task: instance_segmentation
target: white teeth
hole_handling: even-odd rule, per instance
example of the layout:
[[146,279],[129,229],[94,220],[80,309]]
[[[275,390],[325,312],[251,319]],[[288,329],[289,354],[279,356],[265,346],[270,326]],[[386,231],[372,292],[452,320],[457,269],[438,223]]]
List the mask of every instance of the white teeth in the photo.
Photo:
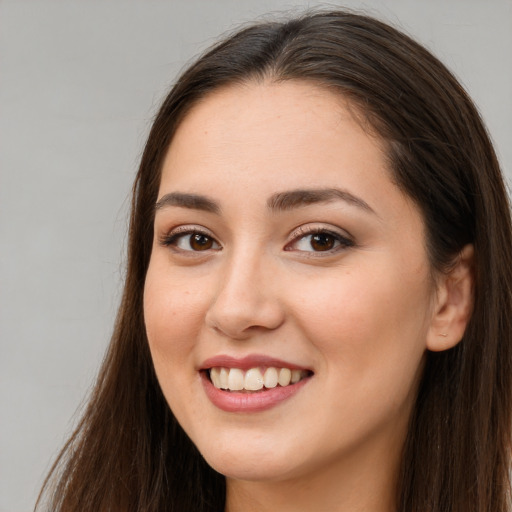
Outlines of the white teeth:
[[291,371],[291,383],[293,384],[298,382],[301,378],[301,371],[296,369],[295,369]]
[[270,367],[265,371],[264,378],[264,386],[267,388],[273,388],[277,386],[278,382],[278,372],[276,368],[272,367]]
[[212,382],[216,388],[221,388],[220,378],[219,373],[220,373],[220,369],[216,367],[210,369],[210,377],[212,381]]
[[278,381],[281,386],[286,386],[290,384],[291,378],[291,370],[287,368],[281,368],[279,372]]
[[233,391],[240,390],[244,389],[244,376],[243,371],[239,369],[234,368],[229,371],[228,382],[228,388]]
[[229,377],[229,370],[225,368],[221,368],[220,371],[219,376],[219,380],[220,388],[223,389],[229,389],[228,379]]
[[291,384],[295,384],[308,375],[308,372],[296,369],[268,367],[264,372],[259,368],[252,368],[245,371],[237,368],[215,367],[210,369],[210,378],[214,386],[219,389],[234,391],[239,391],[243,390],[252,391],[258,391],[264,388],[270,389],[275,388],[278,384],[283,387]]
[[[256,391],[262,389],[264,384],[263,379],[261,372],[258,368],[254,368],[248,370],[245,375],[244,386],[245,390]],[[231,372],[234,370],[232,368]]]

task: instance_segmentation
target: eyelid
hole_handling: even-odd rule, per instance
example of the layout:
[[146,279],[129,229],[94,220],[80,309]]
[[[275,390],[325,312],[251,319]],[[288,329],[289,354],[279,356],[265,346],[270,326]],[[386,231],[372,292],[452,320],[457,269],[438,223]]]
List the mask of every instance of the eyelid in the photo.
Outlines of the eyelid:
[[[303,253],[313,253],[308,256],[327,256],[355,245],[352,235],[345,231],[331,225],[319,224],[310,224],[297,227],[289,235],[289,241],[285,244],[284,251],[295,251]],[[162,246],[173,249],[177,252],[184,253],[200,254],[201,252],[216,251],[222,250],[222,246],[215,236],[208,229],[198,225],[180,225],[169,230],[159,237],[159,241]],[[324,251],[307,251],[293,248],[293,245],[297,243],[304,238],[317,234],[327,234],[333,236],[338,243],[338,247]],[[195,234],[201,234],[211,239],[219,247],[211,249],[205,249],[205,251],[197,251],[179,248],[175,243],[180,237]]]
[[[200,234],[211,238],[219,247],[219,248],[209,250],[219,250],[223,248],[220,243],[210,231],[202,226],[196,225],[180,225],[166,232],[158,238],[160,245],[170,248],[178,252],[185,253],[201,253],[203,251],[185,250],[177,247],[174,243],[179,237],[196,234]],[[203,252],[207,252],[207,249]]]
[[325,233],[335,237],[341,246],[324,252],[322,251],[297,251],[302,252],[312,253],[316,256],[329,255],[355,245],[355,242],[352,236],[344,230],[328,225],[316,224],[314,225],[304,225],[300,226],[293,231],[292,232],[289,237],[290,241],[285,245],[285,250],[292,251],[291,245],[298,242],[305,237]]

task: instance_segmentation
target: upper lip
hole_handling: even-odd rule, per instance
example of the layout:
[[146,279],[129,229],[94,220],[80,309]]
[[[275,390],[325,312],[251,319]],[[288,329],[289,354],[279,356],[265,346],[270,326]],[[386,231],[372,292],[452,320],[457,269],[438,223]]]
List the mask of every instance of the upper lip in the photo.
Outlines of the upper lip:
[[257,367],[268,367],[285,368],[303,370],[311,370],[304,366],[293,363],[269,356],[255,354],[251,354],[241,358],[221,354],[207,359],[200,364],[200,370],[206,370],[214,367],[237,368],[242,370],[246,370]]

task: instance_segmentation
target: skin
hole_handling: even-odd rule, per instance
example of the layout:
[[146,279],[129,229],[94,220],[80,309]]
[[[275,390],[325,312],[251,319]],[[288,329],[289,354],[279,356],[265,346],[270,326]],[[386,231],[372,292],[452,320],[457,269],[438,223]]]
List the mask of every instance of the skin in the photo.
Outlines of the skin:
[[[381,141],[363,130],[344,99],[314,85],[294,81],[276,84],[268,82],[231,86],[212,93],[190,111],[178,129],[164,162],[158,199],[175,192],[205,196],[217,204],[218,211],[206,211],[195,204],[164,204],[156,210],[154,244],[144,290],[144,309],[149,345],[160,385],[175,416],[211,466],[227,477],[227,511],[303,510],[392,512],[400,455],[427,348],[441,351],[460,340],[470,309],[470,248],[452,273],[433,282],[425,247],[424,224],[418,207],[393,184]],[[315,373],[296,395],[270,409],[255,413],[236,413],[219,410],[205,395],[199,372],[203,360],[221,354],[239,357],[260,353],[311,369]],[[267,202],[276,193],[299,189],[335,189],[351,193],[358,201],[341,198],[271,210]],[[308,230],[315,228],[342,236],[329,251],[317,251]],[[205,251],[190,246],[190,230],[207,234]]]

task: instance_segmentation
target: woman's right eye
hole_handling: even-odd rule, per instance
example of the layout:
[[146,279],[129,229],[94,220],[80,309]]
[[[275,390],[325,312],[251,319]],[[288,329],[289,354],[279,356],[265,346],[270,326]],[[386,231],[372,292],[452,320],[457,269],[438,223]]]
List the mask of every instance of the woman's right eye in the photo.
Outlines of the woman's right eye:
[[183,251],[198,252],[212,250],[219,250],[221,247],[215,239],[207,234],[197,231],[189,231],[187,232],[180,232],[166,236],[162,241],[162,245],[167,246],[171,246]]

